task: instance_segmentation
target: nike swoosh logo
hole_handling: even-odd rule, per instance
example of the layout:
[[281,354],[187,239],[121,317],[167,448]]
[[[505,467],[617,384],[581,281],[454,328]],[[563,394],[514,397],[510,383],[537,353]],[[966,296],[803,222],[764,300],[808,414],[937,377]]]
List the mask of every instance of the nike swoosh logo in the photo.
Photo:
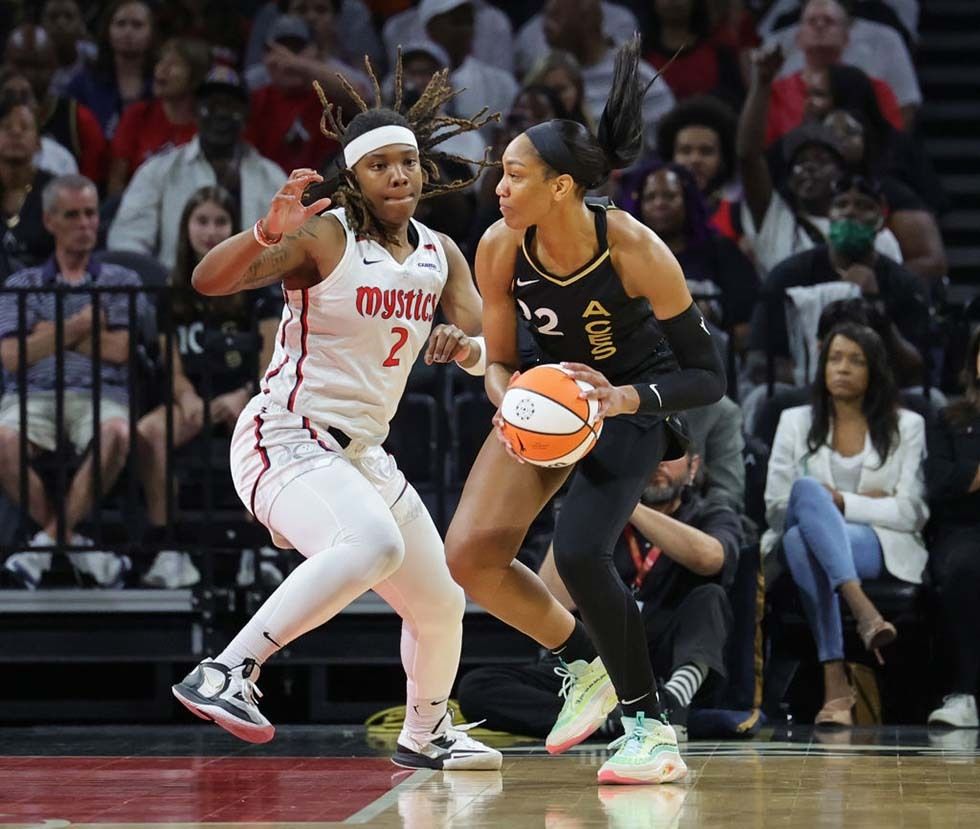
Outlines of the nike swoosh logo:
[[528,285],[535,284],[541,280],[536,279],[523,281],[519,279],[515,281],[517,287],[523,287]]
[[380,262],[383,260],[368,260],[367,258],[363,258],[362,260],[364,265],[372,265]]
[[273,644],[278,648],[282,648],[282,645],[275,641],[267,631],[263,631],[262,636]]
[[650,388],[654,394],[656,394],[660,406],[663,407],[663,402],[660,394],[657,388],[657,384],[650,384]]

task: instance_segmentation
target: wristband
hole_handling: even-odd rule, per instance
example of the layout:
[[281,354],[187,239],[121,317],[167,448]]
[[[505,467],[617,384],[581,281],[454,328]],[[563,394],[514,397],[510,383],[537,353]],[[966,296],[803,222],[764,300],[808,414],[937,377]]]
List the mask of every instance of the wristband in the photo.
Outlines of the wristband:
[[284,235],[281,233],[274,239],[268,236],[262,228],[262,219],[258,219],[253,226],[253,235],[257,243],[266,248],[278,244]]
[[471,366],[467,367],[463,366],[457,361],[457,365],[465,372],[473,376],[483,376],[486,372],[486,349],[485,340],[481,335],[468,338],[477,344],[480,350],[480,358]]

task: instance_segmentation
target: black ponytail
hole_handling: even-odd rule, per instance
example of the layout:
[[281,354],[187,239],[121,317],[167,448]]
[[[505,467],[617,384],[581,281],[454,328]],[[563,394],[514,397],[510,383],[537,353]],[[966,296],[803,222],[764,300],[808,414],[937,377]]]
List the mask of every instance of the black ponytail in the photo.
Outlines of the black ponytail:
[[581,123],[565,119],[554,119],[530,128],[525,133],[553,175],[569,174],[582,189],[594,189],[603,184],[613,170],[630,166],[641,154],[643,134],[642,103],[647,90],[656,78],[643,87],[639,78],[640,38],[635,33],[617,52],[610,94],[600,119],[596,137]]
[[597,140],[608,160],[611,170],[630,166],[641,154],[643,134],[642,101],[650,84],[641,87],[638,70],[640,58],[640,37],[635,33],[617,52],[610,94],[599,121],[597,132]]

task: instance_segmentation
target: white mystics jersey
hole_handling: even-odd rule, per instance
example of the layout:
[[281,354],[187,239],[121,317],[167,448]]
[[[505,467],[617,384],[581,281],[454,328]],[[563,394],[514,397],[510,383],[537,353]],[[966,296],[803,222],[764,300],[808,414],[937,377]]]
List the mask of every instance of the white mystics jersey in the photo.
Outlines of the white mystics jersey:
[[318,284],[308,289],[284,291],[286,302],[278,331],[274,356],[261,383],[261,396],[319,425],[336,427],[353,439],[372,444],[383,442],[404,390],[411,367],[427,342],[435,312],[448,275],[448,264],[442,244],[434,232],[412,219],[419,240],[415,251],[400,265],[379,242],[356,238],[346,222],[343,208],[328,211],[340,221],[346,232],[346,249],[337,267]]

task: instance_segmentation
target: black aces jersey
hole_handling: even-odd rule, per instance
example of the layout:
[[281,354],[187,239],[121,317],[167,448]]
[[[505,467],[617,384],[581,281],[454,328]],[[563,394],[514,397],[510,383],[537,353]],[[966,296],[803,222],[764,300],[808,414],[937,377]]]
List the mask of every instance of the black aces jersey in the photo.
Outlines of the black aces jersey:
[[532,253],[535,227],[528,228],[516,259],[512,289],[519,312],[525,319],[544,360],[548,362],[570,361],[587,364],[601,372],[614,384],[635,382],[674,370],[678,367],[646,297],[630,298],[611,262],[607,239],[607,208],[603,201],[587,199],[586,204],[594,215],[599,252],[592,260],[570,275],[560,277],[550,274],[538,262]]

